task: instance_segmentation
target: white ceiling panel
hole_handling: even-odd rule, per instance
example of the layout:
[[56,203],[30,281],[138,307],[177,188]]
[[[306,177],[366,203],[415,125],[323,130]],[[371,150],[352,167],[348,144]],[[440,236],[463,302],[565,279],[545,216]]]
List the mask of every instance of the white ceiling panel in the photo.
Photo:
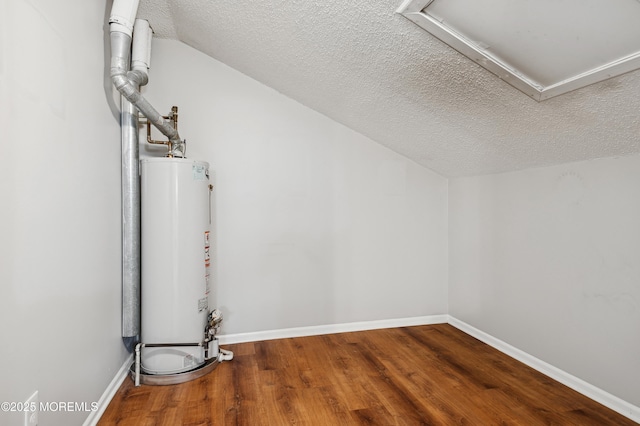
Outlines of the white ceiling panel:
[[640,2],[633,0],[428,0],[407,0],[397,11],[413,22],[510,84],[537,100],[543,100],[640,68]]

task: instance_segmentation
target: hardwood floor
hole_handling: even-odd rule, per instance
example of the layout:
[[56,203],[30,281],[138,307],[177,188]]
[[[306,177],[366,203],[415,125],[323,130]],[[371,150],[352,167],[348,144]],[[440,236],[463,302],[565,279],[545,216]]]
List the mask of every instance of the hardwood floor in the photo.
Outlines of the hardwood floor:
[[449,325],[442,324],[257,342],[225,346],[235,352],[235,360],[219,365],[211,374],[191,382],[172,386],[143,386],[135,388],[131,380],[126,379],[99,422],[99,426],[122,425],[247,425],[458,425],[636,425],[636,423],[583,396]]

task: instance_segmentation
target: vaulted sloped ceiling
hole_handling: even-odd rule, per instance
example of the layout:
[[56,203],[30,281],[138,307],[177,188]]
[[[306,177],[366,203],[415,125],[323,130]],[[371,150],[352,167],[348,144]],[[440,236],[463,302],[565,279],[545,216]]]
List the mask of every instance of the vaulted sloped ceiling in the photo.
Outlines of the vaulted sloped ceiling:
[[539,103],[507,84],[396,13],[400,0],[359,1],[277,0],[141,0],[138,18],[149,19],[157,37],[179,40],[415,161],[447,177],[492,173],[596,158],[640,153],[640,71],[636,71]]

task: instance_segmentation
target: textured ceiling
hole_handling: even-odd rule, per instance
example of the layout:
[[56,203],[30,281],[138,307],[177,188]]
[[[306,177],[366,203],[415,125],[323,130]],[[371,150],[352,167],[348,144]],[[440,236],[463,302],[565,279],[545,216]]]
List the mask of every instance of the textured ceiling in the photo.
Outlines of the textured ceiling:
[[630,73],[539,103],[520,92],[433,37],[395,12],[402,0],[359,1],[279,0],[252,1],[244,0],[141,0],[138,17],[150,20],[157,37],[177,39],[427,167],[447,177],[501,172],[595,158],[640,153],[640,70]]

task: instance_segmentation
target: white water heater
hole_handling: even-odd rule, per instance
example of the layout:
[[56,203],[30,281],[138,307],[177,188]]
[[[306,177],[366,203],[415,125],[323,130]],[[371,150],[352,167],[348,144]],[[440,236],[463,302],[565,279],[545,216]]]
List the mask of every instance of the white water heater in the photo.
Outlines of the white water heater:
[[151,374],[172,374],[193,370],[205,362],[204,346],[196,346],[203,340],[209,309],[211,246],[210,234],[211,220],[211,190],[208,163],[180,158],[150,158],[141,160],[141,341],[147,344],[172,344],[176,346],[154,347],[143,347],[141,353],[141,365],[145,372]]

